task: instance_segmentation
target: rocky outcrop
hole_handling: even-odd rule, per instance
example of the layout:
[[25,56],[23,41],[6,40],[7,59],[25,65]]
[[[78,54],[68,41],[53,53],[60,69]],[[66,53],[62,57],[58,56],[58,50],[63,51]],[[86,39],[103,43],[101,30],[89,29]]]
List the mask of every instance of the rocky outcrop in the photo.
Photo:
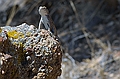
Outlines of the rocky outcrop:
[[0,28],[0,79],[57,79],[57,77],[61,75],[61,66],[62,56],[62,52],[59,41],[51,32],[44,29],[37,29],[35,26],[31,25],[30,26],[24,23],[24,24],[14,27],[9,26],[1,27]]

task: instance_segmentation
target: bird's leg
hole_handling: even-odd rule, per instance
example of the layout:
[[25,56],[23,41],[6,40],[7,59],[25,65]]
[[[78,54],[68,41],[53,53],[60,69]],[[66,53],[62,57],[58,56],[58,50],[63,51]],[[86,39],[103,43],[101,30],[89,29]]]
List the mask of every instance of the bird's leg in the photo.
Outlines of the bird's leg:
[[38,29],[40,30],[42,23],[42,16],[39,23],[39,25]]

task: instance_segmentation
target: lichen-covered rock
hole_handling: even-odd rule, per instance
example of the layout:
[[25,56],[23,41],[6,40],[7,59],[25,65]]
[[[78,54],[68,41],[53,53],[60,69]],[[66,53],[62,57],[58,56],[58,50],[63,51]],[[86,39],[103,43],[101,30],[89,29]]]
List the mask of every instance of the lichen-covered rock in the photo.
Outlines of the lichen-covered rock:
[[57,77],[61,75],[61,68],[62,52],[58,39],[50,32],[41,28],[40,30],[31,25],[30,26],[24,23],[24,24],[14,27],[7,26],[3,27],[0,27],[0,79],[57,79]]

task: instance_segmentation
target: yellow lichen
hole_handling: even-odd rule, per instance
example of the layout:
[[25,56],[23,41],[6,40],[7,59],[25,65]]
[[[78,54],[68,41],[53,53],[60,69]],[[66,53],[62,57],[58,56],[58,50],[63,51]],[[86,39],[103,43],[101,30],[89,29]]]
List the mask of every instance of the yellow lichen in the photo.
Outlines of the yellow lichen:
[[19,46],[18,53],[18,57],[17,58],[18,64],[22,64],[23,60],[24,62],[25,56],[25,52],[23,50],[23,44],[21,43],[19,43],[18,48]]
[[26,36],[30,36],[31,34],[31,32],[27,32],[26,35]]
[[8,37],[16,39],[19,38],[23,38],[24,36],[24,34],[20,32],[15,31],[17,30],[11,30],[13,31],[9,31],[7,32],[8,36]]
[[0,27],[0,32],[1,34],[2,30]]

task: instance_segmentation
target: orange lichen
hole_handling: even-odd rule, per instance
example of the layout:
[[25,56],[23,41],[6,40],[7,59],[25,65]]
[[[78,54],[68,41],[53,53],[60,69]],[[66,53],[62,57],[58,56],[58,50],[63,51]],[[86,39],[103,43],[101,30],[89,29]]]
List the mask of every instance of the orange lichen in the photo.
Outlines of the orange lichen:
[[4,41],[3,40],[2,36],[1,38],[0,36],[0,42]]

